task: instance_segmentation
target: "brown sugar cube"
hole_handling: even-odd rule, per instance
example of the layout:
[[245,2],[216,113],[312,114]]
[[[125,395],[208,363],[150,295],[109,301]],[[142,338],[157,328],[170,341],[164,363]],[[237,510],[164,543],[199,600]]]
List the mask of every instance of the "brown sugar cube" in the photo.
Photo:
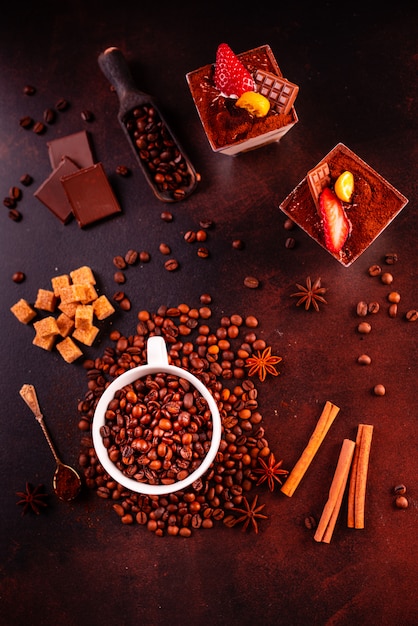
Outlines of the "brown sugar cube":
[[79,347],[75,343],[70,337],[66,337],[65,339],[60,342],[56,344],[56,348],[61,355],[64,360],[68,363],[72,363],[77,359],[83,354]]
[[57,299],[53,291],[42,289],[38,289],[37,297],[35,302],[34,307],[39,309],[48,311],[50,312],[54,312],[57,303]]
[[84,284],[78,283],[72,285],[75,301],[80,303],[81,302],[85,300],[86,300],[87,289],[88,285]]
[[111,303],[105,295],[101,295],[93,304],[93,311],[98,320],[102,320],[113,314],[115,310]]
[[55,339],[55,335],[52,335],[42,336],[37,333],[36,333],[32,343],[36,346],[48,351],[51,351],[54,345]]
[[84,286],[85,296],[81,301],[82,304],[86,304],[90,303],[94,301],[99,297],[95,288],[92,284],[87,284],[85,285]]
[[70,277],[67,275],[62,275],[51,278],[51,282],[54,293],[56,297],[61,297],[61,290],[69,287],[71,283],[70,281]]
[[328,164],[325,162],[320,164],[316,167],[308,172],[307,177],[308,186],[310,190],[313,199],[317,208],[319,208],[319,197],[321,193],[324,188],[330,185],[330,173]]
[[49,316],[37,321],[33,325],[37,335],[40,337],[49,337],[54,336],[60,334],[60,333],[55,317]]
[[60,291],[61,304],[65,303],[66,304],[77,302],[77,300],[73,287],[73,285],[69,285],[68,287],[63,287]]
[[79,305],[79,303],[75,302],[62,302],[58,305],[58,309],[63,313],[67,315],[68,317],[73,318],[75,317],[76,310]]
[[93,272],[89,266],[83,266],[79,268],[70,272],[71,280],[72,278],[73,283],[88,284],[96,285],[96,281]]
[[72,335],[73,338],[88,346],[92,345],[99,331],[99,328],[93,325],[87,330],[80,328],[76,328]]
[[93,324],[93,305],[79,305],[76,310],[75,315],[75,325],[76,329],[80,329],[88,331]]
[[37,314],[25,299],[21,299],[13,305],[10,310],[20,322],[24,324],[28,324]]
[[73,319],[64,313],[61,313],[56,320],[57,326],[59,330],[59,334],[63,337],[67,337],[74,330],[75,324],[74,319]]

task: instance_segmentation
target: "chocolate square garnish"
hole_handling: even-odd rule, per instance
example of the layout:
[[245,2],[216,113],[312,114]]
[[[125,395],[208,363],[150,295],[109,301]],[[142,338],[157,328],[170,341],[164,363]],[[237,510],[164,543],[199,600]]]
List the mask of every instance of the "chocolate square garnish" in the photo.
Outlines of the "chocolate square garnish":
[[71,174],[79,170],[78,166],[68,157],[64,157],[46,180],[40,186],[33,194],[64,224],[69,222],[73,215],[72,208],[61,182],[61,178]]
[[94,163],[94,159],[91,146],[89,134],[85,131],[81,131],[76,133],[55,139],[47,143],[52,170],[60,164],[62,157],[67,156],[80,168],[91,167]]

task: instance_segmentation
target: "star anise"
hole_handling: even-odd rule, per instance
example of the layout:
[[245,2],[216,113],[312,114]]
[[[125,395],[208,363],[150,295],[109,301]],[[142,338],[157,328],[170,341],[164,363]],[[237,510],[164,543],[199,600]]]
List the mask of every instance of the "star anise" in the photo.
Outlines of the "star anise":
[[243,514],[236,519],[235,524],[243,523],[242,531],[245,532],[251,522],[253,529],[257,535],[258,531],[258,526],[257,519],[268,519],[268,517],[260,512],[265,506],[265,504],[257,506],[258,496],[256,495],[253,500],[251,506],[245,496],[243,499],[244,508],[231,508],[231,512],[232,511]]
[[35,514],[39,515],[40,511],[40,507],[47,507],[47,502],[46,504],[45,499],[49,495],[43,491],[43,485],[38,485],[37,487],[33,487],[29,482],[26,482],[26,490],[16,492],[16,494],[20,499],[17,503],[17,505],[23,505],[22,516],[26,514],[31,509]]
[[257,351],[257,355],[254,355],[246,359],[246,367],[250,367],[248,374],[251,376],[257,373],[261,382],[265,380],[267,373],[277,377],[278,373],[274,366],[283,360],[282,358],[277,356],[271,355],[271,347],[266,347],[263,352]]
[[291,294],[291,297],[298,297],[299,299],[295,306],[298,306],[305,303],[305,310],[308,310],[312,304],[316,311],[319,311],[319,302],[326,304],[328,303],[322,295],[326,293],[327,289],[321,286],[321,278],[317,278],[313,285],[310,277],[307,277],[306,282],[306,287],[297,283],[296,285],[299,290],[298,292]]
[[270,453],[267,464],[261,457],[258,457],[258,462],[260,463],[261,467],[253,470],[253,473],[261,476],[258,480],[257,487],[266,481],[271,492],[275,489],[275,481],[277,481],[281,486],[282,482],[279,477],[280,475],[287,476],[289,472],[281,468],[283,460],[277,462],[273,453]]

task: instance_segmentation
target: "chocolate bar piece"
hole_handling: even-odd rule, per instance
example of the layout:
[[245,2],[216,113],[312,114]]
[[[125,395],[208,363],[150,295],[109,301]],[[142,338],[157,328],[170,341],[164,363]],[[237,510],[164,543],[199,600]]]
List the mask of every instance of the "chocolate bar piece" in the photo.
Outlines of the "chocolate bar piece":
[[69,222],[73,214],[72,209],[61,182],[61,178],[71,174],[79,170],[78,166],[68,157],[64,157],[59,164],[50,175],[33,194],[64,224]]
[[84,168],[68,176],[61,178],[61,181],[79,226],[82,228],[109,216],[121,212],[121,209],[112,189],[101,162],[90,167]]
[[267,98],[270,102],[271,108],[275,110],[277,113],[286,115],[290,110],[297,96],[299,89],[299,87],[285,79],[263,70],[257,70],[255,75],[256,91]]
[[86,131],[81,131],[76,133],[55,139],[47,143],[52,170],[60,164],[62,157],[67,156],[80,168],[84,168],[92,166],[94,162],[90,141],[90,137]]
[[331,181],[329,167],[327,162],[323,162],[316,167],[311,170],[307,173],[307,180],[310,192],[317,208],[319,207],[319,196],[322,191],[324,187],[329,186]]

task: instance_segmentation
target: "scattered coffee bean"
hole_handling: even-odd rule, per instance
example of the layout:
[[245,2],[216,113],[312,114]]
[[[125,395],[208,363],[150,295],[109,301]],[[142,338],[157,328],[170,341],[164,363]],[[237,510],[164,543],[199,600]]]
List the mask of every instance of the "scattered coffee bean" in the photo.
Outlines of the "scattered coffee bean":
[[26,85],[23,90],[25,95],[33,96],[36,92],[36,88],[34,86],[30,85]]
[[390,272],[386,272],[381,275],[381,280],[383,284],[390,285],[393,281],[393,276]]
[[242,240],[238,239],[232,242],[232,246],[234,249],[241,250],[245,248],[245,244]]
[[365,301],[361,301],[357,303],[356,311],[358,316],[366,316],[368,312],[368,306],[366,302]]
[[168,260],[164,263],[164,268],[168,271],[175,271],[179,268],[179,264],[177,260],[173,258]]
[[5,197],[3,200],[4,207],[5,206],[10,209],[14,209],[16,207],[16,203],[15,199],[9,196]]
[[165,243],[161,243],[159,246],[159,250],[161,254],[165,255],[169,255],[171,253],[171,249],[169,245]]
[[120,303],[125,297],[125,293],[121,291],[117,291],[113,296],[113,300],[116,302]]
[[9,196],[15,200],[18,201],[20,200],[22,196],[22,192],[20,188],[16,186],[12,186],[9,190]]
[[249,328],[257,328],[259,323],[258,320],[255,316],[251,315],[250,315],[245,318],[245,325]]
[[127,264],[124,257],[120,255],[118,255],[113,258],[113,264],[119,269],[125,269]]
[[405,485],[404,484],[400,484],[395,486],[393,491],[395,495],[399,496],[400,495],[405,495],[405,494],[407,490]]
[[359,333],[363,334],[367,334],[371,332],[372,328],[370,324],[366,322],[361,322],[358,326],[357,328]]
[[390,265],[395,264],[398,260],[398,255],[395,253],[387,253],[385,256],[385,263]]
[[200,301],[201,303],[206,305],[211,303],[212,302],[212,298],[210,294],[205,293],[200,296]]
[[192,243],[196,241],[196,232],[192,230],[189,230],[185,232],[184,236],[184,240],[188,243]]
[[173,215],[171,212],[167,211],[163,211],[160,216],[163,221],[168,222],[172,222],[173,220]]
[[120,302],[119,300],[119,305],[122,310],[125,311],[129,311],[131,308],[131,303],[128,297],[126,296],[124,296]]
[[32,128],[34,124],[34,121],[32,117],[28,116],[25,116],[21,118],[19,122],[20,126],[26,130]]
[[196,233],[196,240],[199,242],[205,242],[207,239],[207,232],[203,229],[199,229]]
[[370,365],[371,363],[371,357],[366,354],[363,354],[358,357],[357,362],[362,365]]
[[283,225],[285,230],[291,230],[294,228],[295,224],[289,217],[288,219],[286,219]]
[[81,119],[86,122],[92,122],[94,119],[94,115],[92,111],[86,109],[81,112]]
[[399,303],[401,299],[401,298],[400,294],[397,292],[392,292],[388,294],[388,298],[389,302],[395,303]]
[[46,131],[46,127],[44,123],[39,121],[37,122],[35,122],[33,126],[33,132],[38,135],[44,134]]
[[214,224],[213,220],[209,219],[202,219],[199,222],[199,226],[200,224],[201,228],[209,229],[213,228]]
[[133,249],[131,249],[126,252],[124,259],[125,261],[128,265],[134,265],[138,261],[139,255],[137,251]]
[[61,112],[66,111],[69,107],[69,102],[64,98],[60,98],[56,103],[55,107],[56,107],[57,110]]
[[386,390],[383,384],[376,384],[373,390],[375,395],[378,396],[383,396],[386,394]]
[[29,175],[29,174],[25,174],[20,177],[20,183],[24,185],[24,186],[28,186],[32,184],[33,180],[32,176]]
[[244,286],[246,286],[248,288],[255,289],[259,287],[259,281],[256,277],[250,276],[248,276],[244,278]]
[[114,273],[114,281],[119,284],[123,284],[126,282],[126,278],[124,273],[121,271],[119,271]]
[[407,321],[413,322],[417,321],[418,317],[418,311],[416,310],[409,310],[405,315]]
[[52,124],[54,123],[56,118],[56,114],[54,110],[50,108],[49,108],[44,111],[43,116],[44,122],[48,124]]
[[292,237],[288,237],[285,242],[285,248],[290,249],[291,249],[295,248],[296,244],[296,240]]
[[17,222],[21,221],[22,217],[21,213],[16,209],[11,209],[9,212],[9,218],[16,222]]
[[128,177],[131,173],[130,169],[126,166],[122,165],[118,165],[115,170],[117,175],[124,177]]
[[139,259],[141,263],[147,263],[149,262],[151,257],[149,252],[145,251],[141,251],[139,254]]
[[304,524],[307,529],[312,530],[316,528],[317,526],[317,522],[314,516],[312,515],[307,515],[304,520]]
[[15,272],[12,277],[13,282],[18,283],[22,283],[25,279],[26,278],[24,273],[20,271],[16,272]]
[[368,272],[370,276],[378,276],[381,274],[382,270],[380,266],[376,264],[375,264],[371,266],[370,265]]
[[394,318],[397,316],[398,310],[398,306],[396,303],[392,303],[389,307],[388,311],[389,317]]
[[199,247],[197,253],[198,257],[203,258],[208,258],[210,255],[208,248],[204,247]]
[[408,508],[409,504],[408,500],[404,495],[400,495],[395,498],[395,506],[400,509],[404,509]]
[[379,312],[380,306],[378,302],[370,302],[368,306],[368,313],[373,314],[375,314]]

